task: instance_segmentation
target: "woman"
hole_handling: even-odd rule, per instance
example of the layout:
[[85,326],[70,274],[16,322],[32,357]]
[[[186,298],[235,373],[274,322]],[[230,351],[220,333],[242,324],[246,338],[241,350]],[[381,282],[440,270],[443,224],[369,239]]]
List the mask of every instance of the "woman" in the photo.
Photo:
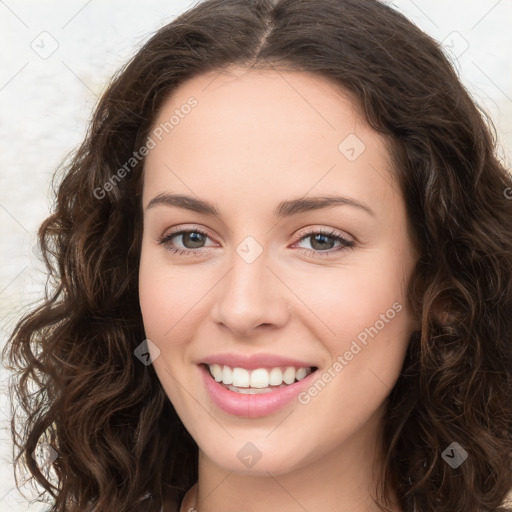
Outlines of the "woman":
[[[26,414],[17,437],[18,460],[55,499],[51,511],[192,511],[269,510],[510,511],[503,502],[511,488],[512,376],[512,179],[497,158],[490,126],[466,92],[436,42],[391,8],[374,0],[206,0],[157,32],[110,84],[97,107],[86,139],[69,163],[59,188],[55,211],[40,227],[40,241],[55,288],[40,307],[19,321],[10,341],[9,360],[20,372],[13,391]],[[44,474],[32,453],[44,441],[53,475]]]

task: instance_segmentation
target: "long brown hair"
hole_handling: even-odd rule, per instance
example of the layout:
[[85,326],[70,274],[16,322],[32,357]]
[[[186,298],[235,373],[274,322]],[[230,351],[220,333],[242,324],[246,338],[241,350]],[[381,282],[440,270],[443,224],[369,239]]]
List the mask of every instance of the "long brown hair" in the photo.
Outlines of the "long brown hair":
[[[383,503],[387,503],[388,484],[396,488],[402,509],[412,512],[413,497],[418,511],[511,511],[502,504],[512,484],[512,179],[496,155],[496,134],[491,120],[473,102],[438,44],[397,11],[375,0],[206,0],[159,30],[112,80],[98,104],[84,142],[63,165],[54,209],[38,230],[50,282],[43,302],[19,320],[7,347],[10,366],[17,371],[11,390],[16,410],[11,430],[18,453],[15,461],[53,497],[51,512],[134,511],[140,502],[156,512],[176,488],[180,499],[197,479],[197,446],[185,429],[160,384],[152,365],[142,365],[133,352],[145,338],[138,298],[137,282],[141,235],[141,187],[144,158],[137,151],[146,143],[160,107],[169,95],[188,78],[234,65],[247,68],[302,71],[327,79],[352,97],[373,129],[389,138],[397,185],[405,199],[412,240],[421,253],[407,289],[410,308],[421,320],[421,330],[412,335],[401,375],[389,396],[383,429],[386,470]],[[53,475],[43,475],[31,454],[43,439],[59,454],[51,464]],[[442,454],[457,442],[469,455],[461,465],[452,468]],[[149,493],[153,499],[141,501]]]

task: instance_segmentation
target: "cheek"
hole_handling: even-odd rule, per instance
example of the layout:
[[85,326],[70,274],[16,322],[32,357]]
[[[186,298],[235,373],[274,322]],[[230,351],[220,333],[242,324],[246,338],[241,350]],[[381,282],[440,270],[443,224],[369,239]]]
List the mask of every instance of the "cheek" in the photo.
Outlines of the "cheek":
[[159,356],[152,363],[155,371],[168,397],[175,406],[179,407],[186,397],[182,396],[185,379],[181,374],[181,370],[184,366],[183,361],[185,354],[187,335],[185,331],[186,321],[179,320],[188,320],[187,309],[190,315],[190,308],[188,304],[192,299],[186,300],[187,293],[191,295],[190,286],[183,287],[179,274],[170,268],[169,264],[161,261],[161,257],[152,250],[146,251],[142,248],[139,272],[139,301],[143,319],[145,334],[160,350]]
[[338,269],[324,275],[317,274],[313,282],[306,280],[298,280],[295,290],[298,296],[307,298],[306,302],[308,309],[316,313],[319,339],[326,345],[333,363],[341,356],[343,369],[333,370],[337,375],[343,373],[348,380],[338,379],[338,385],[345,386],[345,383],[358,382],[370,389],[381,386],[383,382],[392,382],[399,374],[412,329],[411,318],[406,309],[403,283],[404,279],[403,259],[391,251],[375,251],[374,255],[349,268]]
[[412,330],[410,316],[405,307],[405,299],[401,293],[399,276],[387,272],[367,282],[369,286],[365,292],[360,292],[347,306],[348,313],[342,315],[337,326],[341,342],[336,346],[335,357],[342,355],[345,375],[349,381],[359,382],[361,387],[382,398],[391,390],[401,369]]
[[[322,417],[322,409],[328,401],[332,406],[332,411],[339,411],[326,419],[330,430],[338,435],[345,435],[352,430],[360,428],[383,402],[393,387],[400,373],[411,333],[410,320],[400,293],[400,282],[395,274],[387,273],[385,278],[377,279],[377,274],[355,272],[344,276],[342,285],[331,285],[322,293],[324,308],[320,310],[322,319],[334,333],[321,339],[331,355],[331,362],[318,378],[324,382],[326,391],[321,391],[323,398],[310,398],[315,412],[310,417]],[[322,384],[315,385],[315,389],[311,390],[313,396],[323,388]],[[339,421],[340,415],[345,415],[350,411],[344,422]],[[303,400],[310,400],[307,395]]]
[[205,296],[211,286],[207,279],[207,275],[198,271],[194,265],[180,267],[171,265],[164,255],[151,248],[148,250],[143,247],[139,270],[139,301],[147,337],[159,344],[168,344],[173,340],[186,340],[186,335],[184,331],[187,325],[194,324],[201,305],[201,298]]
[[175,318],[180,312],[180,284],[173,278],[171,273],[159,260],[153,249],[148,249],[143,246],[139,270],[139,299],[146,335],[157,343],[162,341],[167,335],[175,322]]
[[159,281],[160,270],[158,266],[143,248],[141,256],[139,271],[139,301],[144,323],[146,334],[150,339],[158,337],[155,333],[162,333],[167,322],[166,317],[163,310],[163,306],[168,299],[165,295],[165,288]]
[[[299,278],[291,274],[287,276],[288,282],[293,282],[293,291],[301,300],[309,311],[313,312],[318,322],[326,327],[325,334],[332,335],[333,339],[346,339],[371,326],[389,311],[389,317],[393,318],[391,323],[399,324],[405,316],[403,281],[403,269],[394,259],[386,258],[384,254],[375,254],[375,258],[367,258],[345,268],[331,268],[324,272],[317,272],[313,276]],[[395,303],[400,304],[393,309]],[[400,308],[402,312],[395,311]]]

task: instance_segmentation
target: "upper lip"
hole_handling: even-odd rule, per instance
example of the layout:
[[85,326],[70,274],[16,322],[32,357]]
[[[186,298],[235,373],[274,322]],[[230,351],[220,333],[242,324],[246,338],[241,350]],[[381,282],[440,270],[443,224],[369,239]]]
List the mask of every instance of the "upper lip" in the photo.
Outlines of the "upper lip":
[[315,365],[307,362],[287,357],[265,353],[261,353],[249,355],[230,353],[222,353],[209,356],[201,360],[201,363],[209,365],[214,364],[225,365],[233,368],[238,367],[248,369],[283,367],[287,367],[304,368],[315,367]]

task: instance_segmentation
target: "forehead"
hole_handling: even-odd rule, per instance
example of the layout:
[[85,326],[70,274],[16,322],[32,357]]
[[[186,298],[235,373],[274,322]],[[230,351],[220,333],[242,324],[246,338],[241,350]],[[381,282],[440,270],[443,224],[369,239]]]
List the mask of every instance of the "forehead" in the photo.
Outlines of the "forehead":
[[344,192],[371,201],[380,200],[397,193],[390,172],[389,156],[384,139],[369,127],[355,104],[345,92],[322,78],[299,72],[264,70],[244,70],[233,68],[228,71],[207,73],[193,78],[182,84],[167,98],[153,124],[152,134],[159,129],[156,145],[145,159],[144,197],[166,191],[192,192],[211,199],[213,187],[216,192],[229,188],[232,194],[237,192],[265,201],[271,191],[279,191],[281,196],[302,196],[309,193]]

